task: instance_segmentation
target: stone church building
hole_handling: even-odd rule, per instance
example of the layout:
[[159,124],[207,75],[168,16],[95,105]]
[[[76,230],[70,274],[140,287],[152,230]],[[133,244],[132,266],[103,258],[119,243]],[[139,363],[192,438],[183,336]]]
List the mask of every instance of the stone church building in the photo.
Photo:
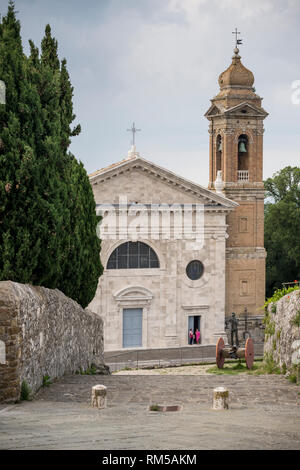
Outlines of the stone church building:
[[268,114],[261,106],[262,99],[255,93],[253,74],[242,64],[238,49],[235,48],[231,64],[219,77],[220,92],[211,100],[211,105],[205,115],[209,122],[209,180],[208,189],[190,181],[141,157],[133,145],[127,157],[118,163],[92,173],[90,177],[98,211],[103,217],[99,231],[102,241],[101,259],[104,268],[95,297],[89,307],[104,318],[104,342],[106,351],[143,348],[183,347],[189,344],[189,330],[200,330],[200,344],[216,344],[218,337],[225,334],[225,320],[233,311],[240,318],[240,329],[249,331],[254,338],[259,336],[265,296],[264,203],[263,166],[263,121]]

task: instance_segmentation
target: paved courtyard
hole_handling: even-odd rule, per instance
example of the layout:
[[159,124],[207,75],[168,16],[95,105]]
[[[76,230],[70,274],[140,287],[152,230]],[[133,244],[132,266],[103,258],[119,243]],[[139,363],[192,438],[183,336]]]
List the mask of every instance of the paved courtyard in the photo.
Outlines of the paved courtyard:
[[[200,375],[151,375],[145,371],[147,375],[79,376],[64,377],[61,381],[41,390],[34,401],[0,408],[0,449],[119,449],[123,450],[134,449],[266,449],[300,449],[300,388],[278,375],[256,376],[241,374],[235,376]],[[226,411],[213,411],[211,408],[213,387],[226,385],[230,391],[230,409]],[[97,410],[90,407],[91,386],[99,383],[106,385],[108,389],[108,407],[103,410]],[[183,409],[178,412],[161,413],[148,411],[149,403],[170,404],[183,404]]]

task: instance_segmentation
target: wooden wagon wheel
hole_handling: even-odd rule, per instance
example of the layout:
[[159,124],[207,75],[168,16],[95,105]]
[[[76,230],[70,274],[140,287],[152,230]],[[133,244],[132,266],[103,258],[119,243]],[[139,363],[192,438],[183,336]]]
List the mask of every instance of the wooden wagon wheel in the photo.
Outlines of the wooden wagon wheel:
[[246,364],[248,369],[252,369],[254,360],[254,346],[252,338],[248,338],[246,341],[245,348],[245,356]]
[[223,357],[222,350],[224,349],[225,345],[224,341],[222,337],[220,337],[217,342],[216,347],[216,362],[217,366],[219,369],[223,368],[225,360],[224,355]]

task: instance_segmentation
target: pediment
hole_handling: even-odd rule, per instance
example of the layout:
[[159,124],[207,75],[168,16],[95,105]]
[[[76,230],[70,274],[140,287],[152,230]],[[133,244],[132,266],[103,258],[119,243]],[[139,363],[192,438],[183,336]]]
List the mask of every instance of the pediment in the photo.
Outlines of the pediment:
[[243,102],[235,106],[224,111],[224,115],[247,116],[251,117],[258,116],[264,118],[269,114],[262,108],[254,106],[254,105],[247,102]]
[[205,114],[204,116],[208,118],[208,117],[212,117],[223,114],[223,112],[224,110],[219,108],[216,104],[212,104],[211,106]]
[[154,296],[152,292],[146,288],[141,286],[129,286],[123,289],[122,289],[114,294],[114,298],[119,301],[127,301],[134,300],[132,301],[143,300],[151,300]]
[[90,175],[90,181],[95,195],[96,203],[114,204],[118,204],[118,194],[123,194],[128,196],[128,203],[135,202],[143,204],[168,203],[166,204],[179,203],[203,204],[206,210],[230,210],[239,205],[237,203],[186,179],[139,156],[121,161]]

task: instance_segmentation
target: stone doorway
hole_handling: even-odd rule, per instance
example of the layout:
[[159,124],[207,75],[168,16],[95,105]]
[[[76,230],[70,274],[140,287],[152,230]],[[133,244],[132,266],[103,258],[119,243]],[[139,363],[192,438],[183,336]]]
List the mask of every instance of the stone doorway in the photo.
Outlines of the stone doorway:
[[[188,318],[188,344],[190,344],[190,342],[189,333],[191,328],[194,334],[195,334],[197,328],[200,333],[200,337],[199,344],[201,344],[201,330],[200,326],[201,322],[201,316],[197,315],[190,315]],[[196,339],[195,337],[192,344],[196,344]]]

